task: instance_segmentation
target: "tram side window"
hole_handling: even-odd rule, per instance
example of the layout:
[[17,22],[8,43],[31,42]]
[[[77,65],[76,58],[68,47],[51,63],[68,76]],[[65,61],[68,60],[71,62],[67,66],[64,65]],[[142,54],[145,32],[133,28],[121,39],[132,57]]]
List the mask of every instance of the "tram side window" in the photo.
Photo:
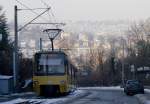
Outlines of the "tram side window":
[[74,79],[74,67],[72,67],[72,76]]
[[78,69],[75,69],[74,71],[74,78],[76,78],[77,71],[75,71],[76,70]]
[[73,73],[72,72],[73,69],[72,64],[70,69],[71,73],[70,71],[71,78]]
[[67,60],[65,60],[65,71],[68,76],[69,74],[69,65]]
[[70,63],[69,65],[69,74],[71,77],[72,73],[72,68]]
[[73,71],[73,76],[75,80],[76,74],[75,70],[76,70],[75,68]]
[[68,69],[68,64],[65,64],[65,69],[68,76],[69,74],[69,69],[68,71],[69,67]]

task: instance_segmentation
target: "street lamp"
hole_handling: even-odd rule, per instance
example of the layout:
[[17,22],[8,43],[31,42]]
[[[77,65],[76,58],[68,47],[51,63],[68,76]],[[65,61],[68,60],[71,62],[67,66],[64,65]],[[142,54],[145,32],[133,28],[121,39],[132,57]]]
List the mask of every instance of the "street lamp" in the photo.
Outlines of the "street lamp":
[[49,38],[51,42],[52,52],[54,49],[53,41],[58,34],[63,30],[60,29],[46,29],[42,31],[45,33],[47,33]]

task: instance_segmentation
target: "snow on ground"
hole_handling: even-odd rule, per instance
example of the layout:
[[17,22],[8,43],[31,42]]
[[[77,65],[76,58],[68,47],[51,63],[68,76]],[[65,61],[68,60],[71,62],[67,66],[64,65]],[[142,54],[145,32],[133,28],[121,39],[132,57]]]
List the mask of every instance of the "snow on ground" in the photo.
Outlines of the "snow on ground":
[[85,92],[82,90],[75,90],[75,91],[69,94],[68,96],[57,98],[42,99],[34,99],[30,98],[32,99],[17,98],[13,100],[1,103],[0,104],[15,104],[19,103],[28,102],[32,104],[40,103],[41,104],[60,104],[65,101],[69,100],[69,99],[77,97],[83,94]]
[[150,93],[150,89],[144,89],[145,92],[146,90],[146,92]]
[[4,102],[0,103],[1,104],[15,104],[28,102],[32,104],[36,103],[35,104],[37,103],[44,104],[57,104],[63,101],[64,99],[65,101],[65,98],[51,99],[28,99],[19,98],[6,102]]
[[[85,94],[86,92],[84,91],[89,90],[95,90],[93,89],[98,90],[122,90],[124,89],[119,87],[121,86],[111,86],[109,87],[79,87],[78,89],[71,93],[67,96],[56,98],[42,99],[43,98],[38,99],[40,98],[35,98],[27,99],[19,97],[13,100],[1,103],[0,104],[14,104],[24,102],[28,102],[32,104],[35,104],[39,102],[39,104],[61,104],[66,101],[70,100],[74,98],[79,97]],[[145,89],[146,92],[150,93],[150,89]],[[150,104],[150,103],[149,99],[146,104]],[[85,89],[87,90],[84,90]]]
[[27,101],[24,99],[18,98],[16,99],[11,101],[5,102],[0,103],[1,104],[12,104],[21,103]]
[[84,93],[84,91],[79,89],[77,90],[76,90],[70,93],[68,97],[76,96],[80,96],[79,95]]
[[141,104],[150,104],[150,89],[144,89],[145,93],[146,94],[138,94],[134,96],[136,97],[140,100]]
[[144,104],[150,104],[150,101],[148,101]]
[[92,89],[95,90],[93,89],[98,90],[122,90],[124,89],[119,86],[111,86],[109,87],[81,87],[78,89],[83,89],[81,90],[86,89]]

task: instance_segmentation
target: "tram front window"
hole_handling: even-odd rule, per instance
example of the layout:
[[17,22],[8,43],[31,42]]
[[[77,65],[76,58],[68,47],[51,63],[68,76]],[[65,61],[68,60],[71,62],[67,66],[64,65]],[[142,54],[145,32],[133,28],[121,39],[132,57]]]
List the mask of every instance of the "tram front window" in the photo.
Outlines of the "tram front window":
[[47,62],[46,57],[45,55],[41,55],[39,59],[38,60],[36,74],[39,75],[45,75],[46,73],[47,68],[46,70],[46,68],[47,64],[46,66]]
[[47,69],[48,74],[61,74],[65,73],[65,71],[62,59],[51,59],[51,58],[47,60],[48,67],[48,71]]
[[48,66],[48,74],[63,74],[65,71],[63,66]]
[[64,74],[65,72],[64,63],[62,58],[53,58],[55,57],[51,58],[53,57],[48,57],[48,55],[41,55],[39,58],[38,62],[37,66],[38,65],[36,73],[38,75],[51,75]]
[[39,72],[37,73],[46,73],[46,65],[39,65],[39,67],[37,71]]

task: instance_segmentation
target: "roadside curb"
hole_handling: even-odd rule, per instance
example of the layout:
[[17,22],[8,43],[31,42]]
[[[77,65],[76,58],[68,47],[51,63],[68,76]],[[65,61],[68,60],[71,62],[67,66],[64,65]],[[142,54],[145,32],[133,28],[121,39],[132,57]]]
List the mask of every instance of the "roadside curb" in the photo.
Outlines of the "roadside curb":
[[68,96],[69,99],[63,101],[57,104],[63,104],[61,103],[66,104],[71,103],[71,102],[81,98],[89,95],[91,93],[89,92],[85,91],[87,92],[83,91],[84,92],[74,97],[72,96],[70,97]]
[[36,94],[32,92],[27,92],[25,93],[16,93],[8,95],[0,95],[0,103],[11,100],[18,98],[24,98],[36,96]]
[[140,104],[150,104],[150,100],[149,100],[142,94],[138,94],[134,96],[139,100]]

